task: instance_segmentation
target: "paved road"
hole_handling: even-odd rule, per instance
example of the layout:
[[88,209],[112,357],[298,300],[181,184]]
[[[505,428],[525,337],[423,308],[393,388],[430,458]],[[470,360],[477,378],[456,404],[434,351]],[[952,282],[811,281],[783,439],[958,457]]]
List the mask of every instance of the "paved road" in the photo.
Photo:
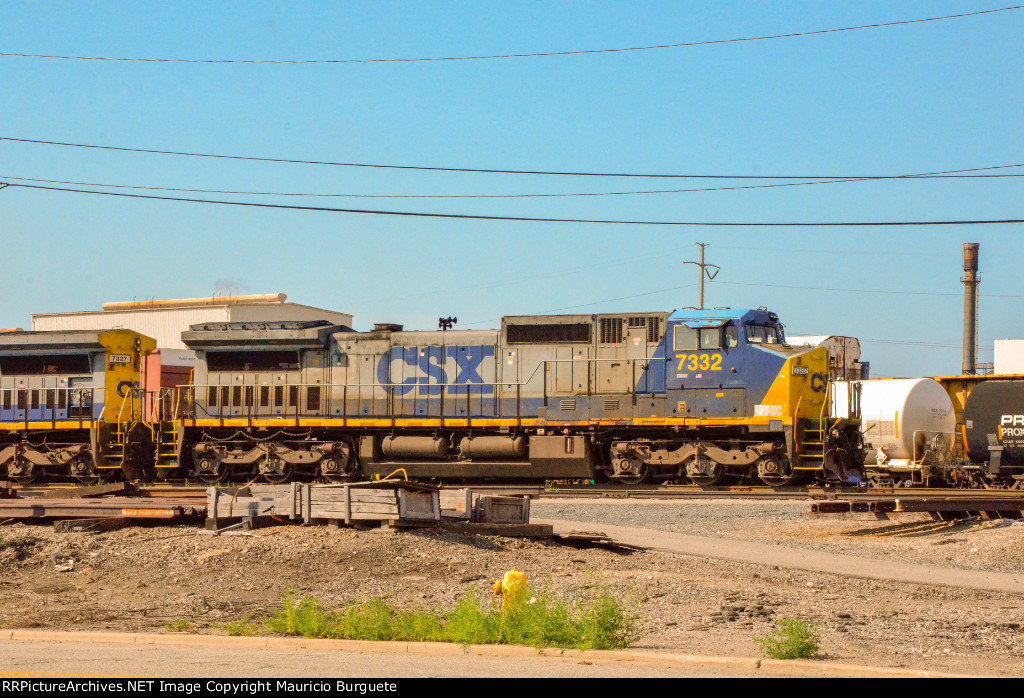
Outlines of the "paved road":
[[366,652],[315,648],[316,641],[300,646],[254,649],[247,647],[202,646],[127,645],[98,642],[0,641],[0,678],[29,674],[104,675],[187,678],[194,677],[291,677],[300,678],[333,677],[389,678],[420,677],[683,677],[704,676],[731,677],[758,675],[753,660],[744,667],[645,662],[605,661],[579,658],[482,656],[465,654],[425,654]]
[[0,635],[0,679],[25,676],[121,676],[181,678],[209,677],[292,678],[515,677],[639,677],[902,676],[941,675],[912,670],[850,666],[816,661],[781,661],[739,657],[701,657],[661,651],[630,650],[597,652],[538,650],[513,646],[459,646],[441,643],[367,642],[269,637],[234,637],[197,635],[65,632],[30,630],[4,630]]
[[636,547],[680,554],[836,574],[861,578],[969,588],[991,591],[1024,593],[1024,574],[966,570],[884,560],[755,542],[696,536],[642,528],[614,526],[591,522],[539,519],[531,522],[553,524],[556,534],[572,531],[600,531],[619,543]]

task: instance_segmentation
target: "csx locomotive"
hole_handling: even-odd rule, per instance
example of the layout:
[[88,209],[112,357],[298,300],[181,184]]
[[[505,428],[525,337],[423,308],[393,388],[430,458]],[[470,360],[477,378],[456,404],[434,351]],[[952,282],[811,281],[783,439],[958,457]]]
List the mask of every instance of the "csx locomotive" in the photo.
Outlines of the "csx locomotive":
[[504,317],[499,330],[405,331],[398,325],[377,325],[373,331],[359,332],[323,321],[195,324],[181,339],[197,353],[193,384],[176,395],[157,430],[156,470],[168,477],[191,475],[210,483],[259,477],[274,483],[297,477],[343,481],[358,477],[385,477],[399,470],[409,477],[451,480],[502,479],[605,479],[625,484],[671,480],[713,485],[738,476],[780,487],[813,475],[819,482],[842,483],[861,479],[863,458],[857,415],[835,420],[829,415],[829,358],[825,349],[788,346],[777,314],[763,309]]
[[73,477],[87,484],[122,473],[130,477],[139,477],[152,462],[154,450],[154,427],[145,420],[144,396],[140,387],[141,359],[155,349],[154,340],[126,329],[101,332],[15,332],[0,334],[0,478],[30,482],[41,476]]

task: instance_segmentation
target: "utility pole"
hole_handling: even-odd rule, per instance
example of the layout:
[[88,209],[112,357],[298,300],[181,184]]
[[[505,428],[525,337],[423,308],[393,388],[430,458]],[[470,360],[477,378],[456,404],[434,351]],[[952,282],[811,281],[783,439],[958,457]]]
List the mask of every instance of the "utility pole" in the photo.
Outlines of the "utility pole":
[[[717,265],[705,263],[705,248],[710,244],[698,242],[694,243],[700,247],[700,262],[685,261],[684,264],[692,264],[699,267],[698,300],[698,309],[704,310],[704,283],[706,274],[708,280],[715,279],[721,268]],[[707,268],[715,268],[713,273]]]

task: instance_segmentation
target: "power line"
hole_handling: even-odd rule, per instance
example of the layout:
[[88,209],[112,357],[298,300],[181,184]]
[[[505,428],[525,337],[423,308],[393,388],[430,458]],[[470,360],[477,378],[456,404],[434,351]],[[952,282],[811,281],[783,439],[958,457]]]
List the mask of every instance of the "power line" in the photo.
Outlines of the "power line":
[[74,189],[6,182],[9,187],[151,200],[183,202],[274,209],[424,218],[526,222],[603,224],[616,225],[713,227],[897,227],[920,226],[983,225],[999,225],[1024,223],[1024,218],[1017,219],[903,221],[833,222],[717,222],[695,221],[661,221],[535,217],[509,216],[358,209],[232,201],[169,197],[128,193]]
[[882,178],[869,178],[825,180],[771,184],[679,189],[567,193],[466,194],[363,194],[341,193],[283,192],[165,187],[17,177],[0,175],[2,179],[27,182],[135,190],[258,196],[378,199],[505,199],[593,197],[668,194],[765,189],[802,186],[885,180],[991,178],[1024,178],[1024,173],[1009,174],[927,175],[910,175]]
[[[654,295],[666,292],[680,290],[694,287],[696,284],[691,283],[685,285],[672,287],[626,296],[609,299],[605,299],[597,301],[528,313],[530,315],[537,315],[587,307],[612,302]],[[461,323],[458,326],[476,325],[493,322],[500,322],[502,318],[493,318],[491,319]]]
[[[754,287],[778,288],[834,292],[878,294],[908,296],[935,296],[962,297],[962,294],[937,292],[917,291],[903,291],[864,289],[853,289],[818,287],[787,285],[722,281],[718,281],[714,283],[721,284]],[[983,294],[988,298],[1024,298],[1024,295],[998,294]]]
[[381,169],[471,173],[589,177],[706,179],[777,180],[855,180],[923,178],[1024,167],[1024,163],[913,174],[891,175],[741,175],[624,173],[602,172],[527,170],[383,164],[293,159],[238,155],[231,155],[99,145],[6,137],[0,135],[0,141],[125,152],[261,162]]
[[[897,340],[862,338],[858,338],[858,341],[863,342],[916,347],[952,349],[962,349],[962,346],[958,344]],[[978,346],[979,350],[986,351],[993,351],[993,346]]]
[[618,48],[468,56],[408,58],[278,60],[258,59],[186,59],[82,56],[0,52],[0,56],[26,58],[89,61],[208,64],[281,64],[285,65],[308,64],[400,63],[486,60],[600,54],[645,51],[793,38],[956,19],[1022,9],[1023,5],[950,15],[810,31],[750,37]]

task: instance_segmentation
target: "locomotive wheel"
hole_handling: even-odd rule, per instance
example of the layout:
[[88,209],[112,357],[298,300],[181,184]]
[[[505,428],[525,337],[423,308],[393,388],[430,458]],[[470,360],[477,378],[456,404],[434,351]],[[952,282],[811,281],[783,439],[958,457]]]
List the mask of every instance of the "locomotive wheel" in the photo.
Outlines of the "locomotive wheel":
[[279,467],[277,471],[271,472],[261,472],[261,476],[269,483],[274,484],[282,484],[290,480],[294,473],[294,467],[290,464],[285,463]]
[[8,466],[8,477],[12,480],[24,484],[29,484],[37,480],[41,470],[25,459],[17,459]]
[[72,476],[80,482],[86,485],[91,485],[103,483],[111,480],[115,471],[110,469],[100,470],[97,469],[91,459],[77,459],[71,462],[69,470]]
[[336,483],[344,483],[352,481],[355,474],[352,470],[347,468],[348,463],[348,459],[336,458],[328,458],[321,461],[320,470],[322,477],[329,482]]
[[777,488],[789,486],[795,484],[799,480],[800,475],[794,471],[788,459],[780,461],[772,458],[767,458],[758,462],[757,471],[757,476],[760,481],[769,486]]
[[228,468],[225,467],[222,462],[207,458],[203,458],[198,462],[195,475],[202,481],[208,484],[217,484],[225,480],[228,474]]
[[614,477],[610,481],[628,486],[631,486],[640,484],[647,478],[649,471],[647,464],[643,463],[639,467],[638,471],[635,475],[626,477]]
[[709,487],[717,485],[721,482],[725,474],[725,468],[720,464],[716,463],[705,456],[690,459],[685,463],[686,474],[690,481],[699,486],[705,487]]

